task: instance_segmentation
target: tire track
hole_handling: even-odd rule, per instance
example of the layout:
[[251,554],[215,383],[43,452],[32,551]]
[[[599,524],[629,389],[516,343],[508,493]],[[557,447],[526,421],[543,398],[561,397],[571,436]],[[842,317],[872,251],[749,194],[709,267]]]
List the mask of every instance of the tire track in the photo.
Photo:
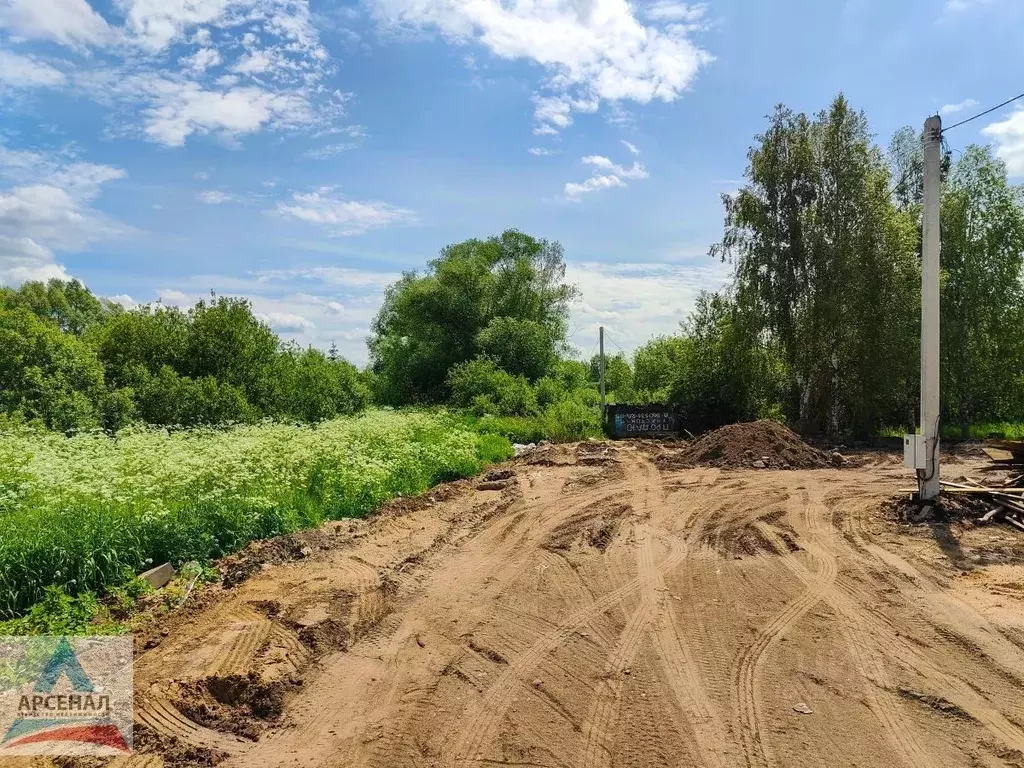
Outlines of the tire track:
[[652,546],[653,535],[647,526],[639,527],[637,554],[639,578],[642,582],[642,592],[638,607],[630,617],[618,643],[606,661],[602,676],[605,682],[597,691],[584,724],[585,743],[582,764],[587,768],[599,768],[612,765],[613,748],[611,743],[620,705],[624,670],[633,663],[640,645],[654,617],[654,613],[660,599],[658,572],[654,564]]
[[758,675],[767,655],[784,634],[802,619],[804,615],[823,599],[835,580],[837,572],[834,558],[815,558],[819,567],[812,581],[801,595],[787,605],[769,621],[753,641],[742,649],[733,677],[733,691],[740,737],[746,764],[751,768],[770,766],[770,750],[766,749],[761,730],[761,716],[762,702],[758,690]]
[[[855,604],[843,598],[838,585],[822,599],[836,611],[844,625],[844,634],[854,640],[846,644],[857,669],[867,682],[864,692],[869,708],[881,726],[887,740],[906,765],[915,768],[936,768],[926,748],[914,733],[914,725],[905,715],[897,700],[890,692],[895,688],[880,660],[879,646],[874,624]],[[836,554],[829,536],[824,534],[816,510],[826,511],[820,503],[812,504],[805,491],[801,504],[800,516],[804,529],[803,548],[817,564],[834,563]],[[786,547],[786,543],[773,527],[761,522],[758,527],[762,534],[776,546],[786,567],[806,585],[811,585],[817,578],[814,571],[810,570]]]
[[[473,711],[452,739],[452,747],[445,764],[449,766],[459,766],[478,762],[483,748],[494,736],[499,721],[507,709],[512,695],[530,671],[540,664],[545,656],[563,643],[581,627],[585,626],[626,597],[645,587],[645,578],[636,578],[599,598],[571,615],[554,630],[541,637],[509,665],[485,693],[482,700],[471,707]],[[677,546],[658,567],[659,571],[669,569],[680,563],[686,552]]]

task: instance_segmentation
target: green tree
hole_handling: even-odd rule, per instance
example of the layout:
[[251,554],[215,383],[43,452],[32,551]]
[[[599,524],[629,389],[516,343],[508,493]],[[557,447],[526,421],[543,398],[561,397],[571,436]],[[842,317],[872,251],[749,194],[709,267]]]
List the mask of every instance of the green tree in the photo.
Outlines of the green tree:
[[120,306],[108,300],[95,297],[82,283],[76,280],[66,281],[52,279],[47,282],[31,281],[22,284],[18,289],[0,288],[0,307],[5,306],[11,308],[20,307],[29,310],[39,317],[53,322],[64,332],[80,335],[89,328],[102,322],[113,314],[123,310]]
[[723,241],[711,251],[735,263],[736,302],[747,318],[760,318],[749,330],[754,334],[765,333],[777,345],[790,378],[791,411],[804,431],[838,436],[841,431],[868,434],[897,413],[901,420],[915,356],[913,337],[908,335],[916,309],[913,294],[916,243],[913,214],[897,209],[889,195],[890,170],[881,152],[872,143],[866,119],[840,96],[813,120],[780,106],[749,153],[748,184],[734,197],[726,197],[726,227]]
[[683,415],[684,425],[694,433],[731,423],[781,415],[779,405],[785,384],[785,369],[775,345],[765,343],[753,329],[750,318],[726,295],[705,293],[698,297],[697,306],[684,325],[684,333],[688,341],[688,353],[679,358],[680,365],[671,396],[671,401]]
[[691,340],[682,336],[658,336],[637,350],[634,356],[634,385],[639,399],[645,402],[664,402],[668,397],[672,386],[683,364],[684,359],[692,352]]
[[92,349],[75,336],[62,332],[56,324],[42,319],[30,310],[21,307],[12,309],[0,309],[0,383],[0,410],[10,414],[19,414],[27,419],[39,419],[51,428],[63,431],[102,427],[103,407],[108,393],[105,385],[102,366]]
[[85,337],[95,349],[105,368],[107,380],[119,386],[131,386],[138,382],[140,365],[149,374],[156,375],[165,365],[176,371],[181,370],[186,356],[190,330],[188,315],[174,307],[144,305],[131,310],[115,314],[104,323],[91,329]]
[[500,368],[491,360],[485,357],[479,357],[453,366],[448,375],[447,385],[451,392],[451,403],[457,407],[470,409],[479,415],[520,416],[530,415],[537,410],[537,402],[535,393],[524,376],[515,376]]
[[[605,376],[606,394],[613,402],[626,403],[632,402],[635,395],[632,370],[623,353],[605,357]],[[593,382],[599,382],[600,376],[600,356],[596,355],[591,358],[590,365],[590,377]]]
[[535,320],[503,316],[494,318],[478,335],[476,340],[479,351],[494,360],[499,367],[515,375],[521,375],[534,382],[549,372],[556,357],[555,344],[550,328]]
[[[379,391],[383,401],[394,404],[441,401],[447,396],[446,381],[450,368],[480,354],[481,335],[497,317],[536,323],[547,331],[553,346],[564,342],[569,303],[577,292],[564,282],[564,260],[562,246],[512,230],[486,240],[470,240],[445,247],[438,258],[431,261],[425,274],[407,273],[387,290],[383,304],[374,322],[369,342],[372,366],[379,379]],[[483,342],[493,345],[499,333],[507,339],[514,326],[505,324],[483,334]]]
[[989,147],[969,146],[952,169],[942,203],[941,365],[944,417],[960,425],[962,437],[967,438],[971,421],[1019,418],[1024,414],[1024,397],[1021,393],[1021,372],[1024,368],[1024,302],[1020,273],[1024,264],[1024,213],[1021,190],[1008,185],[1005,163],[994,157]]
[[281,341],[268,325],[254,316],[250,302],[242,298],[215,296],[208,302],[201,299],[188,312],[189,323],[184,355],[176,369],[182,374],[197,379],[212,377],[243,392],[251,403],[264,410],[270,410],[273,384],[270,380],[274,359]]

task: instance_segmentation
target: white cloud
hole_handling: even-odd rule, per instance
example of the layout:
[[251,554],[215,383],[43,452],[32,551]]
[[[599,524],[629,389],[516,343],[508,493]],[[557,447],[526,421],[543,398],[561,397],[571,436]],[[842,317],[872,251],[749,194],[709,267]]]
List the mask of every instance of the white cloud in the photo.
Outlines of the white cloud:
[[127,309],[132,309],[138,306],[138,304],[129,294],[119,294],[108,296],[106,298],[111,301],[122,306]]
[[360,146],[360,142],[340,142],[308,150],[302,154],[303,156],[310,159],[325,159],[341,153],[355,149]]
[[184,308],[189,306],[195,303],[195,298],[186,293],[176,289],[168,289],[164,288],[157,291],[158,302],[166,306],[174,306]]
[[117,237],[127,229],[90,207],[89,203],[98,195],[102,185],[125,175],[120,169],[75,160],[74,156],[49,154],[22,150],[10,150],[0,144],[0,178],[8,181],[8,186],[0,188],[0,283],[19,283],[23,281],[53,277],[68,278],[65,269],[56,262],[55,251],[74,251],[84,249],[92,243]]
[[157,77],[142,77],[130,83],[126,87],[147,93],[152,106],[144,110],[144,133],[151,140],[170,146],[182,146],[191,134],[218,133],[230,137],[254,132],[266,126],[277,127],[297,126],[311,123],[315,119],[306,100],[294,94],[272,92],[256,86],[245,86],[224,90],[209,90],[192,81],[181,82]]
[[683,6],[677,3],[670,14],[666,4],[650,26],[640,22],[628,0],[590,0],[583,2],[548,0],[508,3],[497,0],[373,0],[373,11],[384,24],[400,28],[435,29],[454,42],[481,44],[501,58],[530,60],[544,68],[547,75],[535,104],[539,132],[552,133],[571,125],[573,112],[596,111],[601,102],[633,101],[644,105],[655,99],[673,102],[691,85],[701,68],[713,59],[688,38],[702,12],[698,6],[689,6],[684,18],[678,18]]
[[945,11],[948,14],[956,14],[970,11],[993,4],[994,0],[947,0]]
[[206,204],[217,205],[229,202],[237,202],[239,198],[232,194],[219,190],[203,190],[196,194],[196,198],[201,202]]
[[303,281],[318,282],[334,288],[352,289],[356,288],[381,290],[402,276],[397,272],[379,272],[340,267],[310,267],[308,268],[262,270],[255,273],[256,280],[263,283]]
[[642,152],[634,144],[626,140],[621,140],[621,143],[634,155],[638,155]]
[[1015,177],[1024,176],[1024,108],[1018,108],[1004,120],[989,125],[982,129],[981,133],[993,140],[996,146],[997,155],[1006,163],[1009,175]]
[[306,318],[298,314],[282,312],[268,312],[264,313],[257,313],[257,318],[265,322],[275,331],[298,332],[312,330],[315,328],[315,324]]
[[629,352],[656,335],[675,333],[694,307],[697,296],[701,290],[719,290],[727,284],[731,272],[728,266],[706,257],[678,263],[635,263],[567,262],[566,279],[580,287],[585,301],[573,307],[569,326],[583,328],[571,341],[586,353],[596,344],[598,325],[604,325],[611,340]]
[[12,87],[53,87],[60,86],[65,80],[63,73],[33,56],[24,56],[0,49],[0,85],[5,84]]
[[103,56],[80,57],[72,70],[39,58],[0,53],[0,82],[22,86],[53,86],[65,84],[107,106],[116,124],[110,135],[141,134],[150,140],[169,146],[182,146],[190,136],[212,134],[235,144],[240,136],[264,130],[285,131],[329,128],[342,113],[348,95],[325,88],[322,80],[336,68],[318,39],[307,0],[117,0],[114,5],[123,14],[124,26],[113,28],[83,0],[0,0],[0,25],[23,37],[47,38],[81,51],[85,44],[102,48]]
[[5,28],[19,36],[30,39],[45,39],[69,46],[78,47],[82,45],[104,45],[115,40],[116,36],[105,20],[84,0],[1,0],[0,5],[0,28]]
[[332,235],[342,236],[362,234],[368,231],[398,224],[408,224],[416,221],[415,214],[411,211],[385,202],[348,200],[336,195],[330,187],[323,187],[311,193],[293,193],[291,203],[279,202],[275,210],[277,214],[322,226]]
[[606,157],[594,155],[582,158],[582,162],[586,164],[592,165],[601,170],[605,170],[610,171],[620,178],[637,179],[647,179],[649,175],[644,166],[636,162],[629,168],[624,167],[616,164]]
[[963,101],[955,104],[947,104],[942,106],[939,111],[940,115],[951,115],[970,108],[978,106],[979,102],[973,99],[967,99]]
[[628,168],[615,163],[607,157],[599,155],[590,155],[582,158],[582,162],[595,168],[593,175],[588,179],[580,183],[570,182],[565,184],[564,195],[570,201],[578,202],[581,195],[592,193],[607,189],[627,186],[624,179],[638,180],[648,178],[649,174],[644,166],[637,162]]
[[198,75],[204,73],[205,71],[222,63],[222,58],[220,52],[213,48],[204,47],[199,49],[191,55],[182,58],[181,62],[184,67],[192,73]]
[[532,147],[527,150],[527,152],[535,156],[546,156],[556,154],[556,151],[545,148],[537,147]]
[[587,194],[605,189],[628,186],[618,177],[613,175],[595,175],[581,183],[566,182],[564,189],[564,193],[567,198],[574,201],[579,199],[580,195]]
[[658,21],[667,21],[694,24],[700,24],[706,15],[707,3],[690,4],[669,0],[658,0],[644,7],[643,13],[647,18]]

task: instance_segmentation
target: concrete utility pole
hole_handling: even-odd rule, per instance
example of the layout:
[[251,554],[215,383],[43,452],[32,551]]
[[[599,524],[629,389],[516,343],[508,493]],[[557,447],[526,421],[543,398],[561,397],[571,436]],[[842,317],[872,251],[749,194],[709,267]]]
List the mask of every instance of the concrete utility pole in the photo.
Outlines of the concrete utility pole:
[[604,326],[599,326],[599,370],[600,392],[600,403],[602,416],[604,415],[606,402],[605,389],[605,366],[604,343]]
[[920,500],[937,499],[940,491],[939,438],[940,390],[940,308],[939,279],[940,257],[940,188],[942,121],[938,115],[926,120],[924,132],[924,197],[923,220],[921,368],[920,441],[918,448],[924,450],[925,456],[917,459]]

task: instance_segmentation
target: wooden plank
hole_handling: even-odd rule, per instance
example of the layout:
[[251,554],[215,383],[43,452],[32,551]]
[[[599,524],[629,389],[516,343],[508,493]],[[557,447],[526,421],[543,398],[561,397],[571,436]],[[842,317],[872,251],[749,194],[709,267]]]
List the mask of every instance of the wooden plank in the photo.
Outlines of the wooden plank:
[[982,450],[992,461],[1007,462],[1014,460],[1014,454],[1009,451],[997,448],[984,447]]

